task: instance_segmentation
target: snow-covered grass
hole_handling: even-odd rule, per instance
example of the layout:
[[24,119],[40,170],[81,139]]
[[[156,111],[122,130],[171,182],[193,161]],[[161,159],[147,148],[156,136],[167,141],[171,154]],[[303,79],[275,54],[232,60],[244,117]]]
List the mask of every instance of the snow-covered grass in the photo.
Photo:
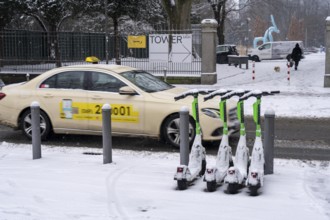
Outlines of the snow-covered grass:
[[[32,160],[32,146],[6,143],[0,141],[0,219],[8,220],[17,219],[59,219],[63,220],[140,219],[164,220],[181,219],[229,219],[238,220],[245,219],[290,220],[294,219],[305,220],[315,219],[320,220],[330,219],[330,171],[329,162],[275,159],[274,174],[265,176],[265,184],[258,197],[250,197],[245,187],[236,195],[225,194],[226,186],[222,186],[212,193],[206,192],[206,184],[200,179],[184,191],[177,190],[176,183],[173,179],[176,168],[179,163],[179,153],[169,153],[141,152],[122,150],[113,150],[113,163],[104,165],[100,149],[57,147],[42,146],[42,159]],[[324,66],[324,54],[308,55],[301,63],[298,71],[292,71],[290,85],[288,84],[285,61],[264,61],[256,64],[256,80],[252,81],[252,69],[246,70],[224,65],[218,65],[218,83],[212,87],[234,89],[238,88],[268,90],[280,90],[282,94],[271,97],[265,97],[262,102],[262,111],[272,107],[278,116],[299,117],[330,117],[330,88],[323,88]],[[255,100],[251,99],[246,104],[246,112],[250,115],[253,109],[248,107]],[[216,157],[207,155],[208,163],[213,164]],[[274,66],[280,66],[281,72],[274,72]],[[205,87],[205,85],[197,86],[192,87]]]

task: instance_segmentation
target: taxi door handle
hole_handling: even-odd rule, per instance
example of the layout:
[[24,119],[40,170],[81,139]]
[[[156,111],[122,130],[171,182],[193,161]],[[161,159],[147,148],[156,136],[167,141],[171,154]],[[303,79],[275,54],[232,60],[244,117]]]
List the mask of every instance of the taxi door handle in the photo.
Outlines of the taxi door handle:
[[51,94],[45,94],[44,97],[47,98],[53,98],[53,95]]
[[95,100],[101,100],[103,98],[100,96],[93,96],[92,99]]

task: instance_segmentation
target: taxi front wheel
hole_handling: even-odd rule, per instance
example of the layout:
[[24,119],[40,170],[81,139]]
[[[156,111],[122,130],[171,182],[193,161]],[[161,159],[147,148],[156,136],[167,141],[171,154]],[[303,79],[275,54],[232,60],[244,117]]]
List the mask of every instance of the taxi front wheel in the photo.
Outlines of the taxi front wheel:
[[[167,118],[163,124],[162,131],[163,137],[167,143],[168,143],[175,147],[179,148],[180,146],[180,131],[179,133],[180,125],[179,127],[180,118],[179,114],[173,114]],[[194,122],[192,118],[190,118],[189,121],[189,140],[190,146],[192,145],[195,135],[195,129]]]
[[[20,119],[20,127],[24,135],[30,139],[32,139],[32,123],[31,112],[30,110],[26,110],[22,115]],[[40,130],[41,140],[46,140],[51,130],[51,124],[49,119],[47,115],[42,111],[40,111]]]

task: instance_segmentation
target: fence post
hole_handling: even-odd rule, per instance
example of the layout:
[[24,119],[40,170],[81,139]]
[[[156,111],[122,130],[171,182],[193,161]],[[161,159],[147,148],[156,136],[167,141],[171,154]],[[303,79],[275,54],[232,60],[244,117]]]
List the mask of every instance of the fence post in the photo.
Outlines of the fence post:
[[112,163],[112,144],[111,125],[111,106],[108,104],[104,104],[102,108],[102,125],[103,129],[102,133],[103,147],[103,164]]
[[40,106],[38,102],[34,101],[35,102],[32,102],[30,107],[31,111],[31,117],[32,135],[31,133],[32,139],[32,147],[33,159],[40,159],[41,157],[41,143],[40,124]]
[[189,109],[185,106],[183,106],[180,111],[180,121],[179,126],[180,132],[179,130],[180,138],[180,165],[184,165],[188,166],[189,160]]
[[265,116],[265,129],[264,142],[265,162],[265,175],[269,174],[273,174],[274,170],[274,140],[275,134],[274,136],[275,128],[275,113],[272,109],[267,109],[264,116]]

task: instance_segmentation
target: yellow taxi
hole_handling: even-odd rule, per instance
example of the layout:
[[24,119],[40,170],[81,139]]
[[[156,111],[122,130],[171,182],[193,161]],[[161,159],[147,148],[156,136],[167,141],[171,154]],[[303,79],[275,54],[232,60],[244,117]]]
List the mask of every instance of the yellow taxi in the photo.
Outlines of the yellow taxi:
[[[190,107],[190,115],[191,111],[192,96],[175,102],[174,97],[188,90],[187,88],[179,88],[162,81],[148,72],[125,66],[117,65],[90,64],[64,67],[52,69],[27,82],[7,85],[0,88],[0,124],[22,130],[27,137],[31,139],[31,117],[30,106],[33,101],[39,102],[40,108],[40,118],[41,136],[44,141],[52,132],[58,134],[73,134],[102,135],[102,106],[110,103],[112,111],[112,131],[114,135],[133,136],[143,136],[161,138],[173,146],[179,147],[179,112],[182,106]],[[203,141],[216,141],[222,138],[222,123],[219,117],[219,98],[205,102],[200,96],[200,121]],[[235,102],[227,101],[228,125],[231,133],[238,130]],[[191,116],[190,125],[190,141],[193,141],[195,135],[193,118]]]

